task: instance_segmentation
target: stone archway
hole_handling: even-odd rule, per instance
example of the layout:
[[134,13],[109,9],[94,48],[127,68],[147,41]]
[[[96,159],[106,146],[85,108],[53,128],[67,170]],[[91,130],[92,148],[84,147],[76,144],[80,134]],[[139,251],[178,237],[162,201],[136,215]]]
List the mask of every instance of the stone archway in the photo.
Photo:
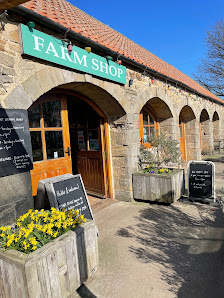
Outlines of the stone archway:
[[196,118],[194,113],[191,107],[187,105],[181,109],[179,117],[181,121],[184,126],[183,136],[183,140],[184,144],[183,144],[185,152],[185,157],[187,161],[195,159],[198,159],[198,148],[197,143],[196,124]]
[[[95,100],[101,105],[105,105],[104,109],[106,114],[111,114],[106,111],[107,109],[109,112],[112,107],[112,112],[115,112],[116,108],[121,111],[124,115],[128,106],[125,102],[122,105],[121,101],[125,95],[125,91],[114,83],[110,83],[105,81],[102,81],[87,74],[82,74],[73,72],[65,69],[61,69],[53,67],[47,66],[45,69],[38,71],[35,75],[31,76],[21,84],[14,88],[10,94],[6,98],[3,104],[5,108],[20,108],[27,109],[42,95],[54,88],[67,88],[71,90],[75,90],[80,93],[84,92],[85,86],[89,85],[88,86],[85,96],[93,95],[93,93],[98,94],[98,99]],[[105,102],[108,103],[108,107],[106,107]],[[121,89],[118,93],[117,89]],[[113,106],[115,107],[113,110]],[[117,115],[117,111],[115,114]]]
[[212,128],[210,118],[208,113],[206,109],[203,109],[200,115],[200,124],[199,122],[200,128],[200,139],[201,153],[204,154],[212,154],[213,148]]
[[20,108],[27,109],[42,95],[53,89],[58,88],[65,90],[70,90],[87,97],[100,107],[106,115],[108,122],[109,140],[110,148],[107,149],[111,154],[110,159],[112,174],[112,184],[114,196],[113,197],[119,200],[123,200],[128,201],[132,200],[132,172],[137,170],[138,163],[139,141],[137,115],[133,113],[133,107],[130,103],[129,96],[134,102],[133,94],[128,92],[118,84],[97,79],[90,75],[77,73],[49,66],[43,70],[39,71],[14,89],[5,100],[3,104],[4,108]]
[[174,126],[173,115],[168,105],[161,99],[157,97],[152,97],[154,98],[149,99],[145,105],[141,108],[144,109],[145,107],[149,107],[152,110],[155,115],[156,120],[158,123],[158,128],[160,132],[165,134],[168,136],[173,136],[174,132]]
[[212,121],[213,127],[213,140],[220,140],[220,119],[218,113],[215,111],[213,115]]

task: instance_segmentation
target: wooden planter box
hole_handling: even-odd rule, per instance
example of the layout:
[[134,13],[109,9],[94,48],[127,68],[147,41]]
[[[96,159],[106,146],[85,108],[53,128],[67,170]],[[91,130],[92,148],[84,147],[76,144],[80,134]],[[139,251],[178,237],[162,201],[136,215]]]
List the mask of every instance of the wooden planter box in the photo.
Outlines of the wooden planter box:
[[15,298],[58,297],[73,297],[78,287],[96,272],[98,264],[97,228],[93,221],[83,224],[59,237],[34,252],[27,255],[12,249],[4,252],[2,248],[0,251],[0,298]]
[[178,169],[168,174],[160,174],[138,173],[133,173],[133,193],[134,199],[144,200],[149,201],[154,201],[168,203],[172,203],[178,200],[184,193],[185,189],[184,170],[182,169]]

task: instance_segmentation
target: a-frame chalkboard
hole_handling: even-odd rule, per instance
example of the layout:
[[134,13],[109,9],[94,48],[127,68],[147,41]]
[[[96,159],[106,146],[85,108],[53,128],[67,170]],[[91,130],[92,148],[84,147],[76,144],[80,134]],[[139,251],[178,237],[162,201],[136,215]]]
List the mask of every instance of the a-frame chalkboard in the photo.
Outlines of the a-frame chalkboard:
[[78,209],[83,216],[87,219],[93,220],[93,214],[89,203],[87,194],[80,174],[76,175],[68,174],[58,176],[39,181],[40,188],[38,184],[39,194],[36,198],[40,200],[39,204],[41,206],[35,206],[38,210],[44,203],[40,201],[43,200],[47,197],[49,199],[50,207],[54,207],[59,210],[65,209],[63,210]]
[[215,199],[215,165],[213,162],[209,161],[192,161],[188,162],[188,193],[189,199],[193,198],[210,199]]

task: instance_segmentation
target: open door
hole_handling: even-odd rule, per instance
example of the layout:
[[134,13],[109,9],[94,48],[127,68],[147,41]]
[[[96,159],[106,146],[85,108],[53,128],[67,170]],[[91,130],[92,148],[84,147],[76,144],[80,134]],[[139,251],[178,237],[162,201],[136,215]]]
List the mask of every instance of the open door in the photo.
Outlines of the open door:
[[73,174],[77,173],[81,174],[87,193],[95,196],[104,197],[108,195],[105,192],[104,160],[103,159],[104,153],[102,141],[101,123],[102,119],[98,113],[87,103],[79,98],[74,96],[68,96],[68,105],[69,125],[71,142]]
[[33,195],[35,197],[37,193],[38,181],[44,179],[68,173],[72,173],[70,142],[68,124],[67,101],[65,95],[59,94],[49,94],[41,97],[28,111],[30,131],[31,137],[34,166],[31,175]]

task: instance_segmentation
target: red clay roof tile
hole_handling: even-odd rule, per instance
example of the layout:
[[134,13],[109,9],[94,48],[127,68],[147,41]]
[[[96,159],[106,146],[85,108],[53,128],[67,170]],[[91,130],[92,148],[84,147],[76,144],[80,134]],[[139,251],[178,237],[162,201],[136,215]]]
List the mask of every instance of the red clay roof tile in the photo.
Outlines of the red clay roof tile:
[[224,101],[183,73],[171,65],[156,56],[149,51],[132,41],[115,30],[106,25],[64,0],[31,0],[21,5],[53,21],[71,29],[73,31],[93,40],[98,43],[111,49],[114,51],[119,53],[162,74],[182,83],[199,92],[204,95],[212,98],[223,103]]

